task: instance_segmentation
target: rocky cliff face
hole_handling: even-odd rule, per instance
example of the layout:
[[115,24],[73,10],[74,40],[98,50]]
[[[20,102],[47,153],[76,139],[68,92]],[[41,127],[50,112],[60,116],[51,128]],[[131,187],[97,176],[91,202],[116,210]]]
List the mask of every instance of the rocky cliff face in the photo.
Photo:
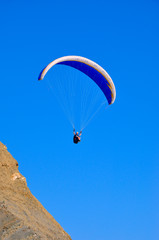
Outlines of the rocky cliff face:
[[18,163],[11,155],[7,150],[6,146],[0,142],[0,240],[29,240],[33,239],[52,240],[70,240],[70,237],[55,220],[44,208],[40,203],[31,193],[27,185],[25,177],[22,176],[18,170]]

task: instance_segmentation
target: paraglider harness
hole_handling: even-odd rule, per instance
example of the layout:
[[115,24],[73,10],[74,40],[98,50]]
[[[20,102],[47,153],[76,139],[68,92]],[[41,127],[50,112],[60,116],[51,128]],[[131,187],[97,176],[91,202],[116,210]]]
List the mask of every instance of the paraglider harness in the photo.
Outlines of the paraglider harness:
[[81,130],[79,136],[76,132],[75,134],[75,128],[73,131],[74,136],[73,137],[73,142],[76,144],[81,141],[80,138],[80,137],[82,133],[82,132]]

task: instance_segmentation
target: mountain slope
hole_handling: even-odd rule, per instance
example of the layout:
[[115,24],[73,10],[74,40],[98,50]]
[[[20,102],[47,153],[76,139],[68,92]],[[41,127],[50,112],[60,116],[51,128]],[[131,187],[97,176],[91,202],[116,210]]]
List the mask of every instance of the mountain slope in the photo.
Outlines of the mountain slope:
[[7,150],[6,146],[0,142],[0,240],[18,240],[22,239],[24,240],[28,239],[59,240],[70,240],[70,237],[56,221],[45,209],[41,204],[31,193],[27,185],[25,177],[22,176],[18,170],[18,163],[11,155]]

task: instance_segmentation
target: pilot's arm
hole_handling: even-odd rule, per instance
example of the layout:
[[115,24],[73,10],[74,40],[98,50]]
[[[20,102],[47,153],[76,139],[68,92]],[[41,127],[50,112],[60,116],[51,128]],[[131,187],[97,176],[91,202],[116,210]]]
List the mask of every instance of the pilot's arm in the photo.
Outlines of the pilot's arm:
[[82,134],[82,131],[80,131],[79,138]]

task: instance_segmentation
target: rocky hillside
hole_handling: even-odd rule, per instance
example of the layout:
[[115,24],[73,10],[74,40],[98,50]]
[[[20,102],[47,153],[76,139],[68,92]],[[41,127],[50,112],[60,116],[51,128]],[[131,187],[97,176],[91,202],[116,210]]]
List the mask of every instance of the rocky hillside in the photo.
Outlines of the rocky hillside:
[[22,176],[18,170],[18,163],[11,155],[7,150],[6,146],[0,142],[0,240],[29,240],[33,239],[52,240],[70,240],[71,238],[55,220],[44,208],[40,203],[31,193],[27,185],[25,177]]

